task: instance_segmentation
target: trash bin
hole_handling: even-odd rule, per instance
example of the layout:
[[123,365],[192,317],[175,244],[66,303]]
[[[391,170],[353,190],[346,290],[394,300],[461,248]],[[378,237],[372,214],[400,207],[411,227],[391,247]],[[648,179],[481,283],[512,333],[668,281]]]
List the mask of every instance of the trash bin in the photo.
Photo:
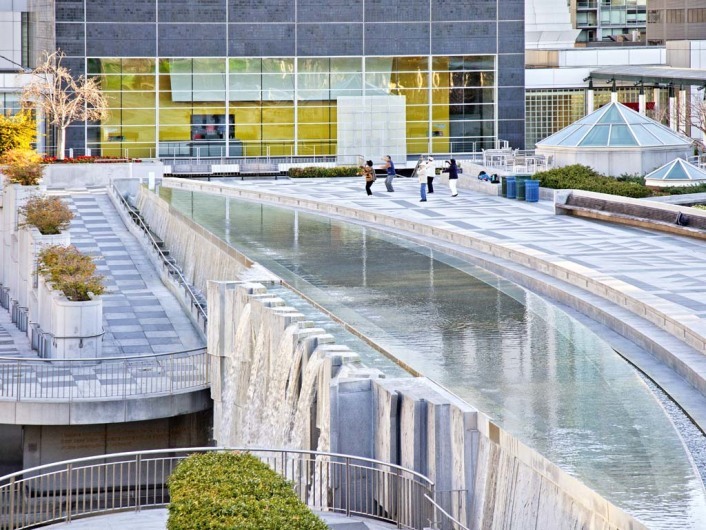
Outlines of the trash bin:
[[505,176],[501,176],[501,196],[506,198],[507,196],[507,178],[509,178]]
[[530,179],[525,181],[525,196],[527,202],[539,202],[539,186],[540,180],[535,180]]
[[506,181],[506,197],[509,199],[516,199],[516,181],[515,177],[503,177]]
[[518,175],[515,177],[516,183],[516,199],[524,201],[525,199],[525,186],[526,182],[531,178],[527,175]]

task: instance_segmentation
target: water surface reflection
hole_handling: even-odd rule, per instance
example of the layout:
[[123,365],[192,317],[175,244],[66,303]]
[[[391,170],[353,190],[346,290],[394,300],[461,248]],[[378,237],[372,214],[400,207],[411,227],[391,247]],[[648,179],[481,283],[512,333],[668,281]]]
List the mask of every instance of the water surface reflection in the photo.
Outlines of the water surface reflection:
[[706,518],[706,504],[702,485],[680,439],[660,405],[633,369],[596,335],[546,301],[487,272],[440,253],[375,231],[373,227],[363,227],[269,206],[174,190],[164,190],[172,204],[223,239],[293,284],[335,314],[354,325],[405,362],[495,418],[499,424],[594,489],[654,528],[698,528]]

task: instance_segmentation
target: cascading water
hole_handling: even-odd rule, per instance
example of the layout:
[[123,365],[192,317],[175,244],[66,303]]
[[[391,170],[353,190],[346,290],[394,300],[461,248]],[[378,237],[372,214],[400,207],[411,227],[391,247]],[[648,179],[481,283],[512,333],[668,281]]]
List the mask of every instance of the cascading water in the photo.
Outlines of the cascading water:
[[289,442],[289,447],[294,448],[304,448],[308,446],[308,441],[309,428],[311,424],[311,410],[314,399],[316,395],[317,384],[324,358],[315,351],[308,360],[303,376],[302,381],[301,389],[298,401],[292,430]]
[[244,404],[242,428],[242,441],[246,445],[252,445],[258,442],[258,433],[260,421],[260,416],[264,403],[267,387],[267,372],[266,363],[267,353],[265,350],[265,335],[266,331],[264,322],[261,322],[258,331],[255,336],[255,344],[250,361],[250,369],[247,389],[246,400]]
[[236,413],[238,394],[238,382],[241,369],[241,360],[248,357],[252,338],[251,333],[251,305],[248,303],[243,307],[234,339],[234,354],[227,364],[227,376],[223,382],[222,409],[220,416],[220,427],[217,435],[219,444],[227,446],[234,445],[237,433],[236,416],[240,416]]

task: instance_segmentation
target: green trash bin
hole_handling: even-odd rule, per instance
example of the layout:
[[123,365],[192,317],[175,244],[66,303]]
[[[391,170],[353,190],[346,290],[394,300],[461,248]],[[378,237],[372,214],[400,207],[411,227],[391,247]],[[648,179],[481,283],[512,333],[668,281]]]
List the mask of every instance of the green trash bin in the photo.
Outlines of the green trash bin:
[[516,196],[517,200],[525,201],[526,197],[525,190],[525,185],[527,181],[531,179],[531,175],[515,175],[516,183]]
[[501,196],[505,198],[507,198],[507,176],[501,176]]

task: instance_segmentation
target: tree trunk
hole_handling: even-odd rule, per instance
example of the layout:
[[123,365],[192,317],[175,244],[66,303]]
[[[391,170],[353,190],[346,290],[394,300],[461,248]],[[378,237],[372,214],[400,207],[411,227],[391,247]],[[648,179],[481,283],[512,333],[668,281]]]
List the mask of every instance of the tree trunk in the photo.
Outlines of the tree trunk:
[[60,128],[57,141],[57,147],[56,158],[60,160],[64,160],[65,156],[64,151],[65,153],[66,132],[66,128]]

